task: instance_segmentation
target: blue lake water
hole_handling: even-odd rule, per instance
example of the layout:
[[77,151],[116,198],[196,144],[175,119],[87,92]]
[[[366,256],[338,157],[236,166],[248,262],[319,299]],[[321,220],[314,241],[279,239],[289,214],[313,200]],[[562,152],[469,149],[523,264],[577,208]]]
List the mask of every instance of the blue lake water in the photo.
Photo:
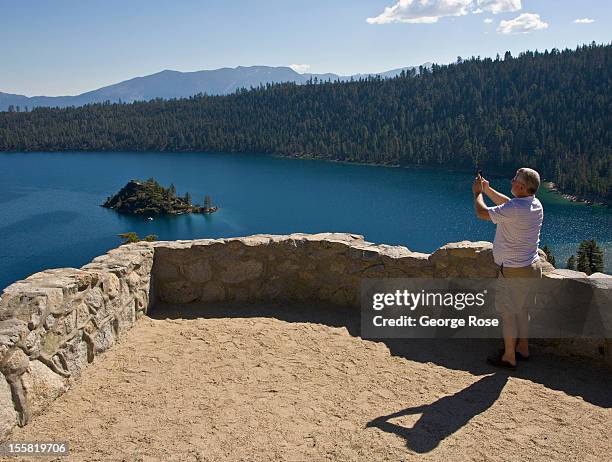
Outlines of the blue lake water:
[[[412,250],[429,253],[445,243],[463,240],[493,240],[495,225],[476,219],[473,213],[470,175],[456,172],[352,165],[320,161],[277,158],[263,155],[192,153],[0,153],[0,288],[43,269],[59,267],[78,267],[121,243],[118,233],[133,231],[140,235],[155,234],[162,240],[228,237],[262,233],[283,234],[295,232],[351,232],[365,235],[372,242],[404,245]],[[612,210],[601,207],[571,203],[548,191],[542,191],[539,196],[544,205],[545,215],[541,245],[548,244],[559,262],[565,262],[581,240],[594,238],[604,247],[607,273],[612,271]],[[123,215],[98,206],[110,195],[115,193],[132,178],[145,179],[154,177],[163,185],[175,184],[178,194],[191,193],[195,202],[202,202],[206,193],[221,207],[217,213],[207,216],[197,215],[157,218],[153,221]],[[491,185],[509,195],[510,181],[491,179]]]

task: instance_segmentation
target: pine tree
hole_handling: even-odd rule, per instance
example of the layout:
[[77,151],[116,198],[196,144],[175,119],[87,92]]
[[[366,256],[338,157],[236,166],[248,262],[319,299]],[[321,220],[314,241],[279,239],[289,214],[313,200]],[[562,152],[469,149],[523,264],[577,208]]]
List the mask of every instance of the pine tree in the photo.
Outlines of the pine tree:
[[568,258],[566,265],[566,268],[570,270],[576,270],[576,264],[575,257],[576,256],[572,255]]
[[603,253],[601,249],[597,244],[595,240],[583,240],[580,245],[577,253],[578,259],[577,269],[589,275],[598,272],[603,272],[604,268]]
[[548,262],[554,266],[556,266],[556,262],[555,258],[552,254],[551,250],[549,249],[547,245],[544,245],[542,248],[543,252],[546,254],[547,260]]
[[125,240],[124,241],[121,245],[132,243],[139,242],[140,240],[138,236],[135,232],[129,232],[125,233],[122,233],[117,236],[121,238]]

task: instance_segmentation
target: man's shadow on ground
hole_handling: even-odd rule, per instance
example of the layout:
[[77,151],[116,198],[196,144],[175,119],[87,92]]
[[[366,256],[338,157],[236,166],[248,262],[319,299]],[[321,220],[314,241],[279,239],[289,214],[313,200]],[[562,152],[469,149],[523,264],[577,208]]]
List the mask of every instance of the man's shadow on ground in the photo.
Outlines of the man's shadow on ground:
[[[386,432],[395,434],[405,439],[408,448],[418,453],[426,453],[436,448],[442,440],[451,435],[467,424],[474,417],[490,408],[496,401],[500,395],[508,379],[507,375],[497,373],[482,378],[468,387],[453,395],[443,397],[432,403],[405,409],[389,415],[381,416],[367,423],[366,428],[374,427]],[[391,419],[413,414],[423,414],[411,429],[390,422]]]

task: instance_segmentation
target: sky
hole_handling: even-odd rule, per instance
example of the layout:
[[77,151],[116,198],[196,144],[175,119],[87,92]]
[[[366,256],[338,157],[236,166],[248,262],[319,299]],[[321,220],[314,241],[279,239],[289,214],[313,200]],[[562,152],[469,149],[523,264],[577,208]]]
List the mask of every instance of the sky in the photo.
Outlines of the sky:
[[155,73],[165,69],[188,71],[252,65],[292,66],[299,72],[349,74],[377,72],[429,62],[450,63],[460,57],[503,55],[508,50],[515,54],[527,50],[561,49],[591,42],[608,43],[612,42],[612,0],[184,0],[0,0],[0,92],[28,95],[74,95],[131,78]]

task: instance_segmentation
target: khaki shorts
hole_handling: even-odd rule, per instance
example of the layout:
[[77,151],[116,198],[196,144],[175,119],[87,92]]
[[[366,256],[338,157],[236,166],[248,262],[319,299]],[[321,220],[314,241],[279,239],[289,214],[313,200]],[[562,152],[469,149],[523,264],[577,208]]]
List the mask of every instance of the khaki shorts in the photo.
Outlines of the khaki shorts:
[[537,261],[528,266],[515,268],[507,267],[500,267],[496,287],[496,294],[495,299],[496,311],[501,314],[516,314],[524,310],[529,310],[529,307],[535,305],[535,291],[538,280],[542,278],[542,272],[540,261]]

